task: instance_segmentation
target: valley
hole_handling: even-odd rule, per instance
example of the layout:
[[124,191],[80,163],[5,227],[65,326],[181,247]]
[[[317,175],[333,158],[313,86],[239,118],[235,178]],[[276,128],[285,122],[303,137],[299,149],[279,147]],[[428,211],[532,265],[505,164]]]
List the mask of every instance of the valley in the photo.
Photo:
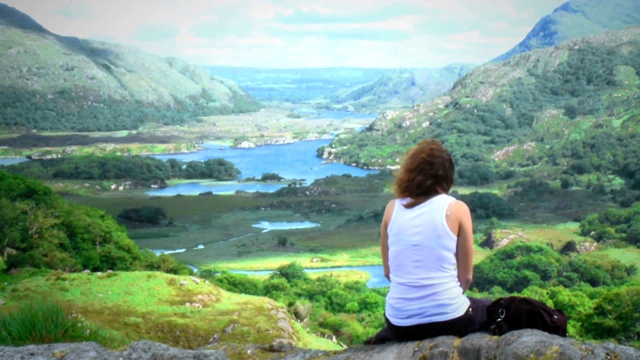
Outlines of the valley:
[[535,298],[568,313],[570,334],[580,341],[615,342],[639,348],[640,228],[640,28],[634,12],[638,5],[619,0],[632,15],[607,27],[599,16],[580,34],[561,26],[585,22],[582,16],[601,7],[574,0],[541,21],[525,40],[500,58],[483,64],[454,63],[442,68],[365,68],[279,69],[192,65],[178,59],[158,57],[126,46],[53,34],[17,10],[0,4],[0,73],[5,80],[0,86],[0,292],[1,315],[19,311],[33,293],[56,300],[62,310],[78,315],[107,335],[95,341],[118,349],[137,339],[149,339],[185,348],[236,346],[243,341],[333,350],[360,344],[384,324],[385,286],[367,287],[370,273],[353,267],[380,267],[380,224],[386,203],[393,198],[394,175],[407,150],[423,139],[439,138],[453,154],[457,174],[450,194],[468,204],[474,221],[474,278],[468,296],[491,298],[517,295]]

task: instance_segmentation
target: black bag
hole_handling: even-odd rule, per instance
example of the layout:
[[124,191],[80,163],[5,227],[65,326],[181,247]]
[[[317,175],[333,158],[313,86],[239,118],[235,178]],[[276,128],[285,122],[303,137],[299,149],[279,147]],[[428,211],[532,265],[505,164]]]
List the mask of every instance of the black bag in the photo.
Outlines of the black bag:
[[568,317],[565,313],[558,309],[553,309],[542,302],[526,297],[511,296],[494,300],[487,308],[487,320],[483,327],[487,328],[490,334],[495,335],[502,335],[510,331],[522,329],[537,329],[548,333],[566,337]]

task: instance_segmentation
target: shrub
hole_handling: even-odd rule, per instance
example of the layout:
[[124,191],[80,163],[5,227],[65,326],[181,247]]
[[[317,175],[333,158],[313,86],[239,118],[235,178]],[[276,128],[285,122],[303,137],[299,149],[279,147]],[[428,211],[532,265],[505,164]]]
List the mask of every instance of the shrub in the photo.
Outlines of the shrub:
[[159,207],[153,206],[145,206],[140,208],[131,208],[125,209],[118,215],[118,219],[119,218],[130,221],[155,225],[158,225],[166,221],[167,217],[165,210]]

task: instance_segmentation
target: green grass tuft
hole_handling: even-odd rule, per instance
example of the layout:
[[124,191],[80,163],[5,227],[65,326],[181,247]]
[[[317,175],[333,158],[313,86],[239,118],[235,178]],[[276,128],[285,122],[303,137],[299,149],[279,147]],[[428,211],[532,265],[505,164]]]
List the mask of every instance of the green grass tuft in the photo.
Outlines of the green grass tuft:
[[22,304],[16,309],[0,314],[0,344],[6,346],[22,346],[30,344],[43,344],[69,342],[94,341],[103,344],[108,336],[106,332],[86,323],[76,315],[68,315],[61,304],[54,300],[45,298],[38,298]]

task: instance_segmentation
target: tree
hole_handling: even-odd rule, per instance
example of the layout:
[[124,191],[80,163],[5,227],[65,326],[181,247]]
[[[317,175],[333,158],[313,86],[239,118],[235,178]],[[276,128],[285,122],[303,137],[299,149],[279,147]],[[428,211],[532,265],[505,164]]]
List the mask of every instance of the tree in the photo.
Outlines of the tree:
[[144,206],[140,208],[132,208],[124,209],[117,217],[129,221],[154,225],[159,225],[165,222],[167,218],[167,215],[164,209],[154,206]]
[[640,288],[636,287],[625,287],[627,288],[616,289],[604,295],[595,305],[592,312],[585,316],[585,320],[582,326],[585,335],[595,339],[614,339],[624,343],[638,341],[638,334],[640,334]]
[[289,264],[281,266],[277,269],[277,274],[287,280],[287,282],[292,283],[309,278],[304,268],[296,262],[294,262]]

